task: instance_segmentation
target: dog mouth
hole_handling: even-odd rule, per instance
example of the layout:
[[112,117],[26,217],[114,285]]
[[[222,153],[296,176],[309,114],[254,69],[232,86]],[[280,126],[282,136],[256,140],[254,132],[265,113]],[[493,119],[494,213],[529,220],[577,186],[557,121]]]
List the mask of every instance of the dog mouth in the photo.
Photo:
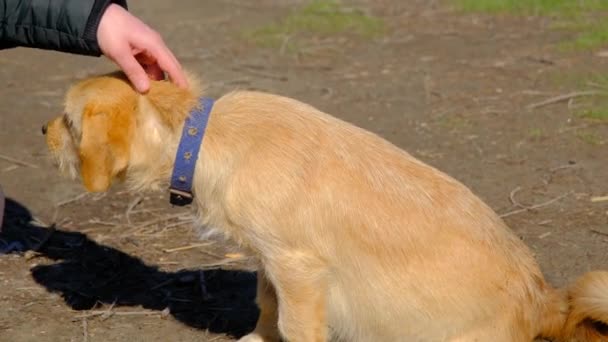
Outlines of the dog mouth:
[[78,155],[73,143],[72,133],[70,130],[71,124],[64,113],[64,115],[42,125],[41,130],[42,133],[45,138],[48,152],[48,158],[51,164],[58,169],[61,173],[70,177],[71,178],[75,178],[78,172],[79,164]]
[[[79,164],[78,158],[74,155],[67,151],[63,150],[55,150],[50,153],[48,158],[53,167],[57,168],[60,173],[72,179],[76,178],[78,174]],[[66,149],[69,147],[63,147]]]

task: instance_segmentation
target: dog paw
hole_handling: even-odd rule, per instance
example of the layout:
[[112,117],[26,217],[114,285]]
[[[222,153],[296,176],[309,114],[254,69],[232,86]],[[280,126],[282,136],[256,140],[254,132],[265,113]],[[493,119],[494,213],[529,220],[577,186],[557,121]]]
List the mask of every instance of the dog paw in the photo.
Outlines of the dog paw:
[[251,333],[239,339],[237,342],[268,342],[263,337],[256,333]]

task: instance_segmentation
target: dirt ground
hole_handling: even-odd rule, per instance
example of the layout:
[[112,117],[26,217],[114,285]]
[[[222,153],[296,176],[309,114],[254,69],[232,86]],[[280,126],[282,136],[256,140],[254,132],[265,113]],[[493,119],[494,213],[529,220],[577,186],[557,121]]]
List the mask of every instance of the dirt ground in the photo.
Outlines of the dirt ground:
[[[457,13],[443,2],[422,0],[347,2],[381,18],[388,26],[382,37],[368,39],[346,34],[302,38],[303,48],[295,53],[260,47],[242,37],[241,32],[284,16],[301,1],[251,1],[150,0],[131,3],[132,10],[161,32],[185,67],[205,77],[211,97],[236,89],[257,89],[294,97],[379,134],[461,181],[490,204],[535,253],[549,282],[561,287],[584,272],[608,267],[608,201],[591,201],[595,197],[608,195],[608,124],[586,120],[575,114],[580,98],[529,109],[527,105],[580,89],[571,80],[583,75],[607,73],[608,59],[593,52],[566,52],[556,46],[571,34],[550,29],[548,19],[529,17],[489,16]],[[0,79],[5,85],[0,97],[0,182],[10,199],[5,226],[0,241],[0,341],[230,341],[252,329],[256,319],[254,261],[240,258],[236,247],[216,240],[200,240],[185,210],[170,207],[165,193],[137,197],[123,192],[120,187],[105,195],[86,195],[80,185],[61,177],[48,160],[40,127],[48,119],[60,111],[65,88],[78,77],[114,69],[106,60],[37,50],[18,49],[0,52]]]

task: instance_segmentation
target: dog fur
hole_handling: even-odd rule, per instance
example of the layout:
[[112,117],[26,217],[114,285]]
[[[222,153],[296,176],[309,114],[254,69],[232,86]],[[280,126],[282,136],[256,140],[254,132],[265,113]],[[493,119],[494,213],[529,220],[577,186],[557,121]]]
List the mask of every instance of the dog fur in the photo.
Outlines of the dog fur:
[[[255,330],[240,341],[322,342],[330,339],[367,342],[436,341],[529,342],[537,337],[566,342],[608,342],[608,272],[590,272],[565,289],[555,289],[547,284],[530,251],[486,204],[461,183],[419,160],[380,137],[295,100],[266,93],[241,91],[221,96],[213,108],[195,172],[194,188],[196,209],[202,225],[216,227],[260,260],[257,301],[261,311]],[[148,94],[138,95],[121,72],[84,79],[73,86],[66,95],[65,113],[49,122],[46,137],[48,147],[61,169],[74,176],[79,174],[86,189],[95,192],[106,191],[115,179],[124,180],[133,191],[167,188],[185,118],[203,94],[199,81],[190,76],[190,89],[180,89],[167,81],[154,81]]]

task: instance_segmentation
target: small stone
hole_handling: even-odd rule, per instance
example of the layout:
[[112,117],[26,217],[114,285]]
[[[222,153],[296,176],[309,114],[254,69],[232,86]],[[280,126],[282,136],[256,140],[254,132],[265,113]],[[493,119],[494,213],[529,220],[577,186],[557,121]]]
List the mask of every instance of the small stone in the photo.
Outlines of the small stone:
[[604,58],[608,57],[608,50],[602,50],[604,51],[600,51],[595,54],[597,55],[595,56]]

